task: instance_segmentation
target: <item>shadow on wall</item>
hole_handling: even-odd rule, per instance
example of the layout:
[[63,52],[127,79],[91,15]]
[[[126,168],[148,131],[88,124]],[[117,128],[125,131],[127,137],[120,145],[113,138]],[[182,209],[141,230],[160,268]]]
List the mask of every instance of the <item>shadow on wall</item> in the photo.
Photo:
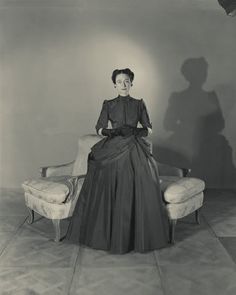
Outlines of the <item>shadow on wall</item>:
[[159,159],[164,162],[181,167],[188,167],[192,169],[191,175],[202,178],[206,181],[207,187],[217,187],[230,188],[236,185],[236,169],[233,164],[232,155],[232,150],[226,138],[221,133],[225,126],[225,122],[223,116],[216,93],[213,91],[210,92],[203,90],[202,85],[206,82],[208,65],[204,57],[199,58],[190,58],[185,60],[181,68],[182,74],[189,83],[188,87],[182,91],[172,93],[169,99],[169,103],[164,120],[164,128],[171,133],[162,146],[158,147],[156,151]]

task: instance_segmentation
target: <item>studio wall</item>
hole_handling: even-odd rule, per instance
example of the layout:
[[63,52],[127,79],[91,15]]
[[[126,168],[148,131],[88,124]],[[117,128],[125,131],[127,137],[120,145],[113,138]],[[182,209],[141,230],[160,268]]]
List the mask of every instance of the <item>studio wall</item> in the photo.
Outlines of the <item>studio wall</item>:
[[236,137],[234,129],[236,125],[236,62],[236,42],[234,37],[236,25],[236,18],[229,18],[215,1],[169,1],[140,0],[118,1],[99,0],[75,1],[33,1],[0,1],[0,61],[1,101],[0,134],[1,138],[0,159],[0,187],[19,188],[24,179],[38,176],[39,166],[69,162],[75,158],[77,150],[77,140],[79,135],[96,132],[94,128],[104,99],[113,98],[117,95],[110,79],[112,70],[116,68],[129,67],[135,72],[134,85],[131,92],[132,96],[144,99],[149,110],[153,126],[152,140],[154,144],[154,154],[159,161],[179,166],[192,168],[192,175],[205,179],[208,187],[236,188]]

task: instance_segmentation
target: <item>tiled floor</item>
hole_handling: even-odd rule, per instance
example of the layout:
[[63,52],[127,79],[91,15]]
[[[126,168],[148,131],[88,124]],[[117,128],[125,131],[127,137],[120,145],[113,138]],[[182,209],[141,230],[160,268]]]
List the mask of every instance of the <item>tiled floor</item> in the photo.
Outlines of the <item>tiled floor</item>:
[[[176,235],[176,244],[161,250],[143,254],[133,253],[122,255],[112,255],[105,252],[63,243],[54,243],[52,239],[53,235],[53,228],[51,222],[38,216],[35,223],[28,226],[26,222],[27,213],[22,192],[6,190],[1,190],[0,195],[0,295],[36,295],[41,294],[54,295],[71,295],[75,294],[84,295],[119,295],[123,294],[134,295],[236,295],[236,192],[215,190],[207,191],[205,195],[205,201],[201,216],[201,225],[195,225],[193,215],[181,220],[177,224]],[[65,232],[69,222],[64,220],[61,231]]]

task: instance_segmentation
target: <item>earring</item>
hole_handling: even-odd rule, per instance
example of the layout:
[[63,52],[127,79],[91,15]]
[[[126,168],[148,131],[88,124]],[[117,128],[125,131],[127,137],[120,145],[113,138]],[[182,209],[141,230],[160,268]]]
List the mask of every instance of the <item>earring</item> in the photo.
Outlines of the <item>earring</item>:
[[116,88],[116,85],[114,85],[114,88]]

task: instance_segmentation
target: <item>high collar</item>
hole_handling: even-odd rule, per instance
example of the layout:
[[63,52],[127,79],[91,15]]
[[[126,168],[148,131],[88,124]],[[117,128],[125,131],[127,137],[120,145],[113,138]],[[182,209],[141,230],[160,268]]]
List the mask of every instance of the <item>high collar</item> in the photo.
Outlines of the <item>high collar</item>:
[[131,99],[130,95],[124,96],[118,95],[117,100],[127,100]]

